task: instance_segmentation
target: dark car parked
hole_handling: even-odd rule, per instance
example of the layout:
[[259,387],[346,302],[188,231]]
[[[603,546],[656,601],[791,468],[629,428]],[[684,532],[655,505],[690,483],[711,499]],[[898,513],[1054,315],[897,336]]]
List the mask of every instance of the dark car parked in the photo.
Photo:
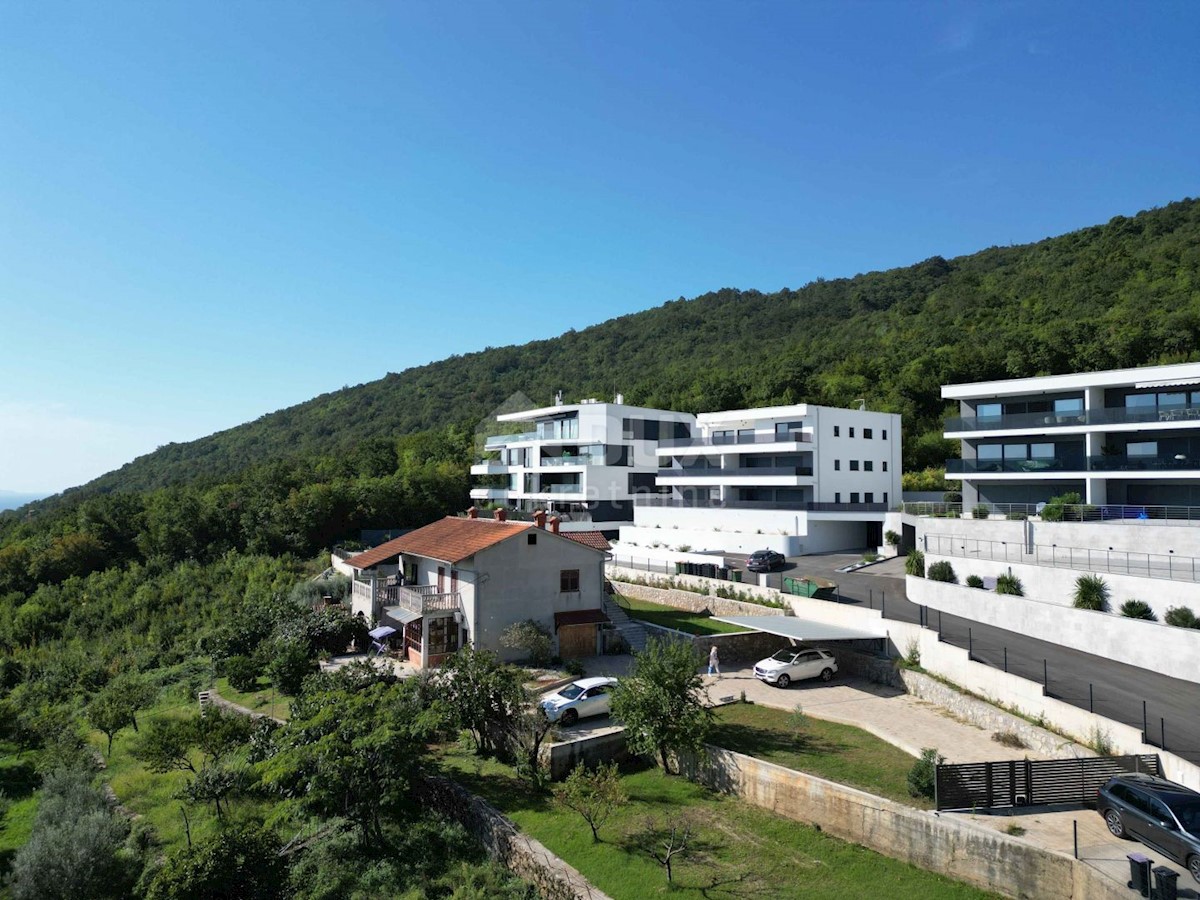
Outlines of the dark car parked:
[[755,551],[747,558],[746,567],[750,572],[767,572],[783,566],[787,559],[783,554],[767,549]]
[[1110,832],[1117,837],[1135,839],[1186,866],[1195,880],[1200,883],[1200,794],[1182,785],[1142,773],[1114,776],[1098,790],[1097,809],[1103,817]]

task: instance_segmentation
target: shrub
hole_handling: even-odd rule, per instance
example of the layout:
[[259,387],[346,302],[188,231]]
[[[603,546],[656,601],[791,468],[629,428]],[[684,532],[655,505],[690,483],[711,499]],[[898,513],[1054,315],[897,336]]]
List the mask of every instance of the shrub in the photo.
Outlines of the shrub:
[[972,508],[972,517],[976,519],[985,519],[989,518],[991,512],[990,507],[986,504],[978,504]]
[[1018,577],[1009,573],[997,575],[996,588],[996,593],[1015,596],[1024,596],[1023,591],[1023,585]]
[[1121,615],[1126,617],[1151,621],[1157,621],[1157,617],[1149,605],[1143,601],[1136,599],[1129,599],[1122,604],[1120,608]]
[[318,669],[315,663],[309,656],[308,650],[303,642],[293,640],[273,641],[266,669],[267,676],[281,693],[291,696],[299,694],[304,679]]
[[906,574],[917,577],[925,577],[925,560],[923,551],[913,549],[907,556],[905,567]]
[[1110,592],[1107,584],[1103,578],[1098,575],[1082,575],[1077,578],[1073,604],[1075,608],[1097,611],[1108,611]]
[[1024,749],[1029,746],[1020,735],[1015,732],[1006,730],[993,733],[992,740],[1005,746],[1017,749]]
[[957,577],[951,563],[946,560],[941,560],[932,564],[928,568],[926,577],[934,581],[957,584]]
[[501,632],[500,643],[503,647],[525,651],[531,663],[536,666],[543,666],[550,660],[552,653],[552,638],[546,628],[534,619],[528,619],[510,625]]
[[1018,520],[1028,520],[1028,513],[1023,511],[1011,511],[1006,514],[1006,519],[1015,521]]
[[922,749],[920,758],[913,765],[906,778],[909,792],[911,796],[933,798],[936,790],[936,766],[944,762],[945,758],[939,754],[937,749]]
[[943,493],[943,502],[948,503],[962,503],[962,494],[958,491],[947,491]]
[[1083,506],[1083,498],[1076,492],[1070,492],[1051,498],[1042,510],[1041,517],[1044,521],[1054,522],[1069,521],[1081,521],[1085,516],[1088,509]]
[[885,533],[884,537],[886,546],[898,546],[901,540],[901,536],[894,531],[889,529]]
[[582,677],[585,672],[585,668],[582,662],[578,659],[568,659],[563,664],[563,670],[569,675],[575,678]]
[[878,553],[871,551],[864,552],[862,557],[863,561],[868,563],[877,561],[879,557]]
[[906,652],[902,661],[905,667],[912,668],[919,668],[921,663],[921,654],[919,641],[915,638],[910,638],[906,646]]
[[251,692],[256,689],[260,672],[258,666],[253,659],[245,656],[233,656],[226,659],[223,664],[224,673],[231,687],[240,692]]
[[1165,623],[1172,626],[1190,628],[1200,628],[1200,619],[1198,619],[1190,608],[1186,607],[1173,607],[1168,609],[1164,617]]
[[972,574],[967,576],[966,581],[966,586],[973,588],[981,589],[985,588],[985,584],[983,578],[980,576]]

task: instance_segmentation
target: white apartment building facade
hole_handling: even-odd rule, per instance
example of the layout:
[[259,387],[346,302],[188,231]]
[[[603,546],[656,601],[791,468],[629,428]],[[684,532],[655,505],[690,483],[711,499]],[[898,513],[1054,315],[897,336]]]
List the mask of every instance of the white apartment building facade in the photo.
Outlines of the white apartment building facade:
[[658,466],[657,445],[662,438],[681,439],[691,436],[696,420],[691,414],[625,405],[619,394],[613,403],[589,400],[534,409],[497,416],[497,422],[526,424],[524,431],[487,438],[485,452],[496,455],[471,467],[472,476],[504,479],[502,484],[472,488],[470,497],[477,503],[503,505],[519,516],[529,516],[540,509],[561,517],[563,530],[614,529],[633,520],[633,496],[658,491],[655,481]]
[[881,545],[884,514],[901,500],[901,417],[896,414],[800,404],[705,413],[696,417],[696,435],[658,441],[658,493],[635,498],[635,523],[621,529],[621,542],[627,547],[677,542],[693,549],[739,552],[770,547],[788,555]]
[[961,459],[947,462],[947,478],[962,478],[964,509],[977,504],[1035,504],[1068,492],[1078,492],[1086,503],[1098,506],[1200,506],[1200,363],[1182,364],[943,386],[942,397],[958,401],[961,414],[946,421],[945,437],[962,441]]

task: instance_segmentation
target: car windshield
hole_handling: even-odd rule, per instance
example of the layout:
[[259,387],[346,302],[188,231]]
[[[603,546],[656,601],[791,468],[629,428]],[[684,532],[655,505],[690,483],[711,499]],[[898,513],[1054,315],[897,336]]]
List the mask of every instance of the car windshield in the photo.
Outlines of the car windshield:
[[584,691],[578,684],[572,684],[563,688],[558,692],[561,697],[571,700],[576,699]]
[[795,651],[789,650],[781,650],[772,655],[771,659],[782,662],[791,662],[795,655]]
[[1200,834],[1200,798],[1190,798],[1186,799],[1176,800],[1171,803],[1171,808],[1177,818],[1184,829],[1193,834]]

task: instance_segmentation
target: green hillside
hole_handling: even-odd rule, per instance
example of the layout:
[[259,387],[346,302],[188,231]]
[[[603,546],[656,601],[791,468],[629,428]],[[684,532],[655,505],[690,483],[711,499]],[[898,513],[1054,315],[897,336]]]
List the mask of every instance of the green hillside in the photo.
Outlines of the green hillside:
[[943,383],[1183,361],[1197,358],[1200,334],[1200,201],[1186,200],[1029,245],[991,249],[950,260],[935,257],[909,267],[826,281],[769,294],[728,288],[616,319],[553,339],[457,356],[332,393],[197,441],[166,446],[86,485],[84,492],[143,489],[198,480],[219,481],[252,464],[289,455],[341,453],[369,437],[395,435],[456,424],[468,430],[515,391],[547,403],[558,388],[569,398],[623,394],[629,403],[693,411],[802,401],[841,406],[864,397],[872,407],[905,415],[908,469],[939,463],[945,452],[937,437],[944,410],[938,391]]

